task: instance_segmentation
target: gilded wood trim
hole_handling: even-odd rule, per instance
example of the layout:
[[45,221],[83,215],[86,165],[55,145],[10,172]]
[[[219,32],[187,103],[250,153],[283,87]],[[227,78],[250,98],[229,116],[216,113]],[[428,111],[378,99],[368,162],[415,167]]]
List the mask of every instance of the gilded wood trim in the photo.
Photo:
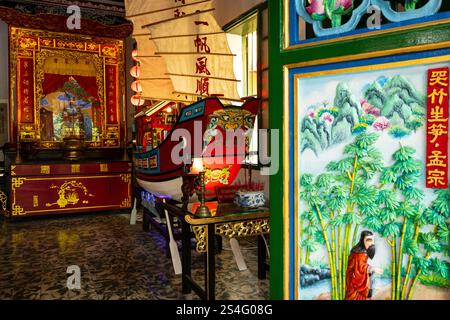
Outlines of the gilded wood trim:
[[[237,237],[245,237],[266,234],[270,233],[269,217],[264,219],[251,219],[243,221],[239,221],[217,224],[215,224],[214,230],[216,235],[218,235],[229,238],[229,239]],[[208,249],[208,225],[197,225],[192,227],[197,241],[196,248],[197,253],[206,253]]]
[[208,229],[206,225],[202,225],[204,226],[194,226],[193,229],[197,242],[196,245],[196,251],[199,253],[203,253],[207,252],[208,246],[207,236],[208,234]]
[[[23,208],[16,204],[16,191],[18,191],[26,181],[58,180],[77,179],[92,179],[115,178],[121,178],[122,180],[122,175],[104,175],[100,176],[94,176],[56,177],[42,178],[44,177],[34,178],[11,178],[12,206],[12,211],[11,215],[14,217],[19,216],[23,216],[31,214],[59,212],[72,211],[77,208],[62,208],[46,210],[24,211]],[[78,208],[80,210],[118,208],[116,207],[127,208],[131,207],[132,198],[131,191],[131,179],[127,181],[123,181],[127,184],[128,193],[127,198],[124,199],[121,204],[110,205],[104,206],[94,206],[82,207]]]
[[[35,81],[35,101],[34,105],[35,113],[35,122],[37,125],[37,135],[40,139],[40,112],[36,112],[39,108],[38,103],[44,96],[43,91],[43,85],[45,73],[44,66],[46,60],[50,58],[62,58],[87,60],[93,63],[96,70],[96,83],[98,88],[98,92],[104,94],[99,94],[98,97],[101,104],[104,105],[106,96],[103,92],[104,92],[105,83],[103,77],[105,71],[101,63],[102,59],[95,54],[83,52],[65,50],[49,49],[42,49],[37,56],[36,62]],[[103,123],[102,133],[106,131],[106,124]]]
[[440,49],[450,47],[450,41],[443,42],[423,45],[419,45],[401,48],[364,53],[353,55],[347,55],[340,57],[321,59],[290,64],[284,65],[289,69],[301,67],[313,66],[327,64],[335,63],[344,62],[355,60],[360,60],[400,54]]
[[191,214],[185,214],[185,221],[191,225],[195,226],[202,225],[212,224],[216,223],[220,223],[238,221],[240,222],[248,220],[260,219],[269,218],[270,214],[268,211],[263,211],[265,212],[253,213],[236,214],[217,217],[205,218],[196,218]]
[[245,237],[266,234],[270,232],[269,218],[265,219],[259,219],[240,221],[218,224],[215,225],[215,233],[222,236],[227,237],[230,239],[237,237]]
[[[118,79],[116,88],[117,92],[117,123],[114,127],[119,127],[122,122],[127,120],[123,117],[120,106],[125,110],[126,104],[124,100],[125,84],[125,55],[124,41],[120,39],[109,38],[97,36],[89,36],[59,32],[16,27],[9,27],[9,42],[10,50],[9,55],[10,91],[9,95],[10,105],[10,140],[14,141],[19,135],[13,136],[15,125],[20,132],[20,125],[16,108],[17,96],[17,63],[19,56],[19,51],[30,53],[26,57],[33,58],[35,71],[34,76],[35,83],[34,96],[34,108],[35,120],[33,124],[25,124],[33,126],[32,133],[42,148],[47,149],[59,148],[59,144],[51,141],[40,141],[40,122],[39,103],[42,93],[43,68],[40,64],[41,57],[47,52],[51,52],[55,55],[65,57],[85,57],[94,63],[99,74],[104,74],[97,76],[97,81],[100,103],[104,105],[107,98],[104,92],[104,80],[105,70],[102,64],[99,69],[97,60],[107,64],[117,66],[117,75]],[[90,142],[89,146],[93,148],[101,147],[106,148],[119,148],[123,139],[120,135],[120,130],[118,130],[114,140],[103,139],[103,142]],[[22,37],[32,37],[37,39],[37,43],[19,45],[18,39]],[[103,136],[114,129],[110,129],[111,125],[104,121],[102,129]],[[110,50],[112,45],[118,50]],[[106,114],[105,110],[100,111]]]
[[6,212],[7,210],[7,197],[5,193],[1,190],[0,191],[0,202],[2,211]]
[[290,201],[290,191],[289,187],[290,177],[290,163],[289,154],[290,150],[289,131],[290,116],[289,103],[289,69],[284,66],[284,80],[285,88],[283,92],[283,98],[284,102],[283,111],[283,184],[283,225],[284,261],[283,268],[284,266],[283,274],[284,286],[283,284],[284,292],[284,299],[289,300],[290,298],[289,289],[290,250],[289,249],[290,245],[289,240],[291,231],[289,226],[290,206],[289,199]]

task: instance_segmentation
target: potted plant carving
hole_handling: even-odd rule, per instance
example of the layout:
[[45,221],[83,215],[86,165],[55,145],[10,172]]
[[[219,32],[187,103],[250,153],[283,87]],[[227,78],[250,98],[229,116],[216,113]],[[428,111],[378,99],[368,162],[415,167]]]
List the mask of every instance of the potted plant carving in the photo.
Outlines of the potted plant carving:
[[322,21],[326,19],[330,20],[333,28],[341,26],[342,22],[342,16],[352,13],[353,9],[353,0],[308,0],[310,5],[306,7],[306,11],[310,14],[313,20]]
[[405,0],[405,5],[404,3],[405,11],[409,11],[414,10],[416,9],[416,5],[419,0]]

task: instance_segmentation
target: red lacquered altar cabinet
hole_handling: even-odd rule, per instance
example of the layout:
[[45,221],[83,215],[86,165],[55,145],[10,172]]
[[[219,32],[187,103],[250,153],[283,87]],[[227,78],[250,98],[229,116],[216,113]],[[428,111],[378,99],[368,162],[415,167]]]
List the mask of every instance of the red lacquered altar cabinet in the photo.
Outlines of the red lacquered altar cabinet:
[[[79,5],[98,13],[90,17],[81,17],[82,29],[68,29],[66,15],[55,14],[54,5],[39,4],[39,18],[12,8],[0,7],[0,18],[8,23],[10,92],[9,106],[8,141],[1,149],[5,156],[5,175],[0,183],[8,199],[3,194],[2,203],[7,201],[8,217],[21,218],[44,215],[59,215],[70,213],[106,211],[132,208],[132,164],[127,151],[128,139],[126,85],[126,38],[132,33],[133,25],[125,19],[123,6],[111,4],[104,6],[84,2]],[[114,25],[109,23],[114,16]]]
[[16,164],[11,166],[10,185],[10,210],[12,218],[19,218],[33,216],[81,212],[90,212],[119,209],[129,209],[132,205],[132,164],[127,161],[111,162],[68,163],[54,164],[43,163],[25,164]]

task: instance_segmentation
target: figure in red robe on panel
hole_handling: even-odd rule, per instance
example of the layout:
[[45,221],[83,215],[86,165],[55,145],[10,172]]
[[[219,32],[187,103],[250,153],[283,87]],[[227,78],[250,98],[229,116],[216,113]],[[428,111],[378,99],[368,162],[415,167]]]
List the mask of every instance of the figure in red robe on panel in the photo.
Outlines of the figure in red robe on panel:
[[349,257],[346,275],[346,300],[366,300],[372,297],[372,290],[370,277],[376,272],[381,273],[380,269],[373,267],[368,264],[368,258],[373,259],[375,255],[375,245],[373,232],[368,231],[362,231],[359,243],[352,249]]

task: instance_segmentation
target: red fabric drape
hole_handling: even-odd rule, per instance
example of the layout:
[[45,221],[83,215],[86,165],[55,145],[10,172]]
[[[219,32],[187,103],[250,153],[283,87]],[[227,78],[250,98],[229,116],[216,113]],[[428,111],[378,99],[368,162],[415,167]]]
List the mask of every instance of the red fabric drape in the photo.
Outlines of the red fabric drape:
[[[71,76],[67,75],[51,74],[47,73],[44,75],[43,88],[43,94],[46,95],[56,91],[61,88],[62,88],[65,83],[68,82]],[[98,89],[96,81],[96,77],[78,76],[72,76],[78,83],[81,87],[97,100],[99,99],[98,93]]]

